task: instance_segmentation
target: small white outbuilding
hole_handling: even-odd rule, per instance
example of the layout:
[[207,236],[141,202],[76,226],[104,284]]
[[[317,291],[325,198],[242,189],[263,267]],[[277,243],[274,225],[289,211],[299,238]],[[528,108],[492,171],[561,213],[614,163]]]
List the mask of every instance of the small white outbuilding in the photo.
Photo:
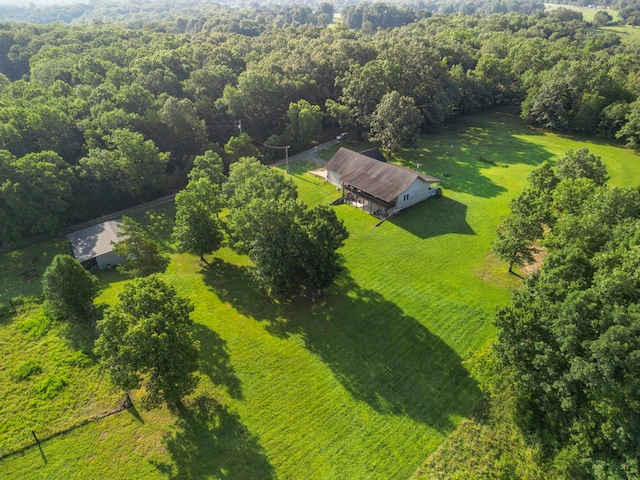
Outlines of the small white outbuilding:
[[82,263],[85,268],[92,270],[109,268],[115,265],[121,264],[125,261],[114,253],[114,244],[118,242],[118,233],[121,232],[121,222],[115,220],[111,220],[75,232],[67,235],[68,240],[71,242],[74,255],[76,259]]

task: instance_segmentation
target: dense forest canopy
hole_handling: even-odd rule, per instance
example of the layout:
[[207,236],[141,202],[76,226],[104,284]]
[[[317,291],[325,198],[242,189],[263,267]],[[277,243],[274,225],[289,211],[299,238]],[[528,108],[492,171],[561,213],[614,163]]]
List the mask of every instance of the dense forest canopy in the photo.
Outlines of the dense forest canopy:
[[[640,144],[640,57],[637,46],[622,44],[619,37],[583,21],[580,14],[564,9],[530,15],[515,12],[488,15],[435,14],[392,29],[372,24],[396,21],[409,8],[380,4],[346,7],[367,15],[369,27],[340,23],[324,26],[334,14],[332,4],[322,3],[314,10],[305,6],[228,8],[193,2],[193,8],[212,8],[207,15],[168,16],[139,26],[111,23],[69,25],[0,24],[0,207],[0,243],[9,243],[172,192],[185,185],[193,159],[211,149],[221,154],[227,165],[244,155],[273,158],[283,151],[263,147],[291,145],[294,152],[341,131],[382,140],[387,117],[410,119],[402,142],[411,142],[418,128],[427,133],[454,116],[495,106],[522,104],[522,115],[531,123],[555,130],[622,139],[636,149]],[[400,143],[386,139],[385,148],[397,148]],[[131,8],[157,3],[133,2]],[[390,108],[389,98],[403,100]]]
[[555,459],[556,465],[564,463],[573,478],[637,478],[640,473],[638,462],[639,435],[638,400],[639,377],[638,369],[640,318],[638,314],[638,230],[640,214],[640,193],[637,187],[610,187],[606,185],[608,174],[602,161],[583,147],[575,152],[571,150],[559,160],[555,169],[546,163],[531,173],[529,185],[511,202],[511,214],[503,223],[494,246],[497,254],[504,253],[506,234],[515,220],[520,226],[515,235],[532,234],[520,244],[521,255],[527,255],[535,242],[546,247],[547,254],[540,270],[527,278],[523,288],[514,293],[510,304],[497,310],[496,321],[499,330],[496,348],[514,394],[518,421],[537,441],[547,456]]

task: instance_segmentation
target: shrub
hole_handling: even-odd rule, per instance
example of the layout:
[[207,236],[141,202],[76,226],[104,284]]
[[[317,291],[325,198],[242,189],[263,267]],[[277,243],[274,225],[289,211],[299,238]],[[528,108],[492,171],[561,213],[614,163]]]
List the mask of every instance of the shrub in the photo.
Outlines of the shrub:
[[53,375],[46,378],[36,385],[35,389],[38,394],[42,397],[48,399],[54,398],[61,393],[68,384],[68,382],[65,378]]
[[27,380],[31,377],[39,374],[43,372],[42,367],[40,363],[36,360],[31,359],[24,363],[12,373],[12,378],[17,381],[22,381]]

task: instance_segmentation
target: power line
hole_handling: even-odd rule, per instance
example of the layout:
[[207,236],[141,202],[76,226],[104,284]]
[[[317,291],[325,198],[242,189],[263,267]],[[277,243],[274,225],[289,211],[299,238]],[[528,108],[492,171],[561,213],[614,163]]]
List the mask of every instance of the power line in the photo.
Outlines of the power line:
[[[288,150],[289,152],[290,145],[284,146],[277,146],[269,145],[265,143],[259,141],[247,134],[248,137],[254,142],[265,147],[272,149],[285,149],[285,158],[286,170],[287,174],[289,173]],[[240,130],[240,134],[242,134],[242,121],[241,119],[232,123],[237,124],[238,129]]]
[[285,146],[275,146],[266,144],[262,142],[258,141],[253,138],[249,136],[250,139],[256,143],[257,143],[265,147],[273,149],[285,149],[285,156],[286,172],[288,175],[289,171],[288,152],[290,147],[289,145]]

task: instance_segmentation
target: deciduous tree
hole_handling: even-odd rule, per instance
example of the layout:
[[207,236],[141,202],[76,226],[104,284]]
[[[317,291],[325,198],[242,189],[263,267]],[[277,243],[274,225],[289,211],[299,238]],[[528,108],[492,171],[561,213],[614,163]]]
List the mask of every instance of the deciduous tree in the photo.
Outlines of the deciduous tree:
[[318,105],[311,105],[307,100],[298,100],[300,101],[291,103],[287,112],[289,123],[287,127],[287,134],[290,139],[294,149],[301,149],[305,146],[309,145],[312,140],[316,139],[321,130],[321,123],[323,115]]
[[135,276],[145,276],[155,272],[164,270],[168,264],[168,258],[163,254],[159,243],[152,239],[148,232],[143,228],[141,224],[129,217],[123,215],[121,227],[121,231],[118,234],[118,240],[114,247],[114,252],[120,257],[125,260],[123,264],[117,267],[121,272]]
[[219,155],[211,151],[207,151],[204,155],[198,156],[194,161],[194,166],[189,174],[189,182],[186,188],[176,196],[176,220],[174,228],[174,235],[181,250],[198,254],[203,262],[207,263],[203,255],[218,249],[221,245],[223,238],[221,223],[218,218],[218,213],[223,206],[222,185],[225,179],[222,160]]
[[94,299],[98,294],[100,287],[98,279],[83,267],[78,260],[69,255],[63,254],[57,254],[43,274],[42,283],[43,295],[47,312],[54,316],[59,318],[63,317],[80,318],[92,308]]
[[235,232],[239,240],[236,245],[239,251],[247,253],[255,265],[254,275],[263,288],[275,297],[290,298],[307,293],[315,295],[331,284],[340,271],[339,258],[336,251],[348,236],[348,232],[333,210],[328,207],[322,206],[311,209],[293,199],[285,199],[277,200],[256,198],[247,207],[238,209],[231,224],[232,229],[242,225],[251,225],[251,229],[245,228]]
[[73,195],[74,176],[71,169],[57,153],[51,151],[28,154],[21,158],[17,159],[7,151],[0,151],[0,213],[0,242],[5,243],[18,241],[30,236],[54,230],[64,225],[70,216],[68,211]]
[[493,251],[501,260],[509,262],[509,272],[512,272],[514,266],[520,266],[534,262],[534,256],[537,250],[534,244],[536,240],[541,237],[543,230],[540,224],[530,219],[515,215],[511,215],[506,217],[498,229],[496,238],[492,245]]
[[251,157],[261,159],[262,155],[254,142],[249,135],[245,133],[242,133],[237,136],[231,136],[224,146],[224,150],[227,157],[227,163],[230,164],[235,162],[244,157]]
[[620,129],[616,135],[616,137],[626,140],[627,146],[636,150],[636,151],[640,151],[640,100],[637,100],[630,104],[625,118],[626,122]]
[[158,140],[159,145],[166,145],[167,149],[171,151],[175,163],[180,167],[184,166],[188,158],[192,158],[196,155],[203,153],[207,146],[207,132],[204,120],[200,119],[193,103],[188,99],[179,99],[170,96],[165,99],[159,114],[159,120],[165,126],[167,134],[166,138],[161,139],[162,143]]
[[594,181],[595,184],[599,186],[604,185],[609,178],[606,167],[601,160],[601,158],[589,152],[588,148],[582,147],[576,151],[570,150],[558,161],[556,172],[557,176],[561,179],[567,179],[588,178]]
[[119,295],[119,303],[111,307],[97,325],[101,333],[96,342],[95,351],[114,384],[126,390],[136,389],[144,385],[146,392],[142,402],[146,409],[159,406],[163,401],[173,407],[179,404],[182,398],[194,390],[198,382],[195,372],[198,368],[199,345],[192,337],[191,329],[193,322],[190,317],[193,307],[187,299],[179,296],[174,288],[155,275],[144,279],[137,279],[127,284]]
[[174,229],[174,237],[178,243],[178,248],[182,251],[187,251],[197,254],[203,262],[208,263],[204,256],[205,253],[209,253],[220,248],[223,238],[220,222],[189,190],[185,190],[176,196],[176,217]]
[[373,135],[370,140],[381,142],[383,148],[391,151],[395,151],[402,147],[409,146],[415,143],[419,135],[420,127],[422,123],[422,115],[419,109],[415,105],[413,98],[405,96],[401,96],[396,90],[383,96],[375,111],[372,116],[371,123],[371,131]]
[[267,167],[254,158],[244,158],[231,166],[228,180],[224,186],[224,191],[227,196],[232,215],[234,209],[244,207],[256,198],[283,200],[297,198],[297,190],[292,180],[288,178],[279,170]]
[[104,139],[110,149],[95,148],[90,150],[87,156],[81,159],[80,163],[87,175],[101,182],[106,192],[117,192],[116,197],[122,195],[141,200],[153,198],[163,190],[166,176],[166,168],[169,158],[169,153],[161,153],[151,140],[146,140],[142,134],[125,129],[117,129]]
[[254,274],[260,284],[273,296],[287,298],[310,292],[315,294],[332,283],[340,270],[339,258],[336,251],[348,236],[348,232],[333,210],[322,205],[309,209],[304,203],[296,201],[297,193],[294,184],[277,170],[264,167],[252,160],[242,160],[230,174],[230,203],[233,207],[228,218],[234,248],[241,253],[248,254],[255,264]]

